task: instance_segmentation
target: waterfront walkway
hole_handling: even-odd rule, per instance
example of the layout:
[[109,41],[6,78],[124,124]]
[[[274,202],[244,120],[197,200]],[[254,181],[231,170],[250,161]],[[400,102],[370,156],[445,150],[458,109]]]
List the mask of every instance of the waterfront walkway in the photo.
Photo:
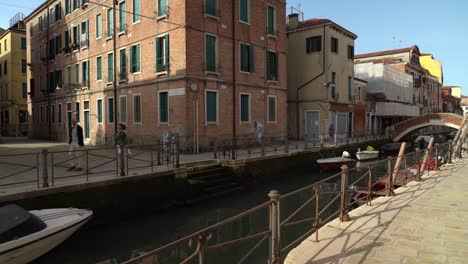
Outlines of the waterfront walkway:
[[327,224],[319,230],[319,242],[315,242],[315,233],[305,240],[286,257],[285,264],[295,264],[312,263],[316,264],[331,263],[467,263],[468,253],[468,187],[468,161],[466,158],[444,166],[440,172],[432,172],[424,177],[422,182],[411,182],[406,186],[395,190],[396,196],[378,198],[372,201],[372,206],[362,206],[350,212],[351,222],[341,222],[337,219]]

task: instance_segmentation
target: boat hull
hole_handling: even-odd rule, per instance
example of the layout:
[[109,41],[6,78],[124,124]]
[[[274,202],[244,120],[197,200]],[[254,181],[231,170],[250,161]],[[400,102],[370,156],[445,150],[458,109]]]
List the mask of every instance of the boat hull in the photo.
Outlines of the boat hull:
[[366,160],[368,160],[377,159],[379,155],[379,151],[367,151],[363,152],[357,152],[356,155],[357,159],[361,161]]
[[[35,259],[50,251],[69,237],[91,219],[92,213],[83,218],[63,226],[62,228],[47,229],[36,234],[20,238],[16,240],[0,245],[0,263],[5,264],[24,264],[32,262]],[[8,247],[4,245],[9,244]]]
[[343,165],[347,165],[349,167],[353,167],[356,165],[357,161],[355,160],[347,160],[345,161],[325,162],[320,162],[318,161],[319,166],[321,170],[329,170],[340,169]]

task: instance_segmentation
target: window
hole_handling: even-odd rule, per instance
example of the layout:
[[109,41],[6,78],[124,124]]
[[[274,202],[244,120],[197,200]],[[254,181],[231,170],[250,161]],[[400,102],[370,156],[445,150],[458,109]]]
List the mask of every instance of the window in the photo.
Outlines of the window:
[[89,62],[87,61],[83,61],[82,64],[82,85],[85,87],[89,87]]
[[127,123],[127,105],[126,96],[120,96],[119,106],[120,112],[120,122],[125,123]]
[[119,33],[123,33],[126,32],[126,2],[124,1],[119,3]]
[[73,10],[75,10],[79,8],[80,6],[80,0],[70,0],[73,1]]
[[333,37],[331,37],[331,52],[338,53],[338,39]]
[[268,122],[272,123],[276,122],[277,111],[276,104],[276,100],[277,100],[276,96],[268,96],[267,106],[268,108]]
[[32,21],[31,20],[29,29],[30,31],[30,37],[34,36],[33,35],[33,32],[34,26]]
[[68,85],[70,85],[71,81],[71,77],[72,73],[71,66],[67,66],[66,71],[66,80]]
[[100,14],[99,13],[96,17],[96,37],[97,39],[102,37],[102,15]]
[[108,70],[107,74],[108,78],[108,82],[110,82],[114,81],[114,57],[113,53],[109,53],[111,54],[108,54]]
[[7,61],[5,61],[4,64],[4,74],[7,74]]
[[38,26],[39,30],[37,31],[42,32],[43,24],[43,19],[41,15],[38,19]]
[[267,51],[266,58],[266,74],[267,80],[277,81],[278,79],[278,60],[277,53],[272,51]]
[[103,111],[102,103],[102,99],[97,99],[97,123],[102,123],[103,121],[103,116],[102,109]]
[[73,0],[65,0],[65,4],[64,2],[65,8],[65,15],[69,14],[71,10],[71,1]]
[[55,21],[59,21],[61,18],[61,4],[60,2],[56,4],[55,7]]
[[43,108],[41,105],[40,109],[40,113],[38,114],[40,114],[39,119],[41,124],[42,124],[44,120],[43,116],[44,118],[43,112]]
[[56,54],[60,54],[62,51],[62,39],[60,33],[59,35],[55,37],[55,52]]
[[270,35],[276,36],[276,11],[274,7],[272,6],[268,6],[267,13],[267,33]]
[[167,0],[158,0],[158,15],[159,17],[166,16],[168,12],[168,5]]
[[75,118],[77,122],[80,122],[80,103],[78,102],[76,102],[75,107]]
[[21,69],[22,73],[26,73],[27,67],[26,61],[27,60],[23,59],[21,61]]
[[205,69],[206,71],[215,72],[217,71],[217,66],[217,37],[215,36],[209,35],[205,35]]
[[66,30],[65,33],[65,53],[69,53],[70,49],[68,48],[70,48],[70,44],[72,43],[71,39],[70,30]]
[[206,91],[205,100],[206,102],[205,107],[205,115],[206,123],[217,123],[218,121],[218,92],[216,91]]
[[45,113],[46,123],[49,123],[50,112],[49,111],[49,106],[45,106]]
[[114,19],[113,15],[113,11],[112,9],[108,9],[107,12],[107,37],[112,37],[113,35],[114,30],[113,25],[113,19]]
[[26,49],[26,38],[22,37],[21,40],[21,49]]
[[352,78],[350,75],[348,78],[348,100],[351,101],[352,101]]
[[96,63],[96,80],[98,81],[102,81],[102,58],[100,55],[98,58],[97,56]]
[[331,95],[332,99],[336,99],[336,73],[334,72],[332,72],[332,76],[331,89]]
[[5,39],[4,42],[4,50],[7,51],[8,50],[7,43],[7,39]]
[[246,44],[242,44],[241,42],[240,47],[240,58],[241,62],[240,63],[241,71],[244,72],[253,72],[254,68],[254,55],[253,46]]
[[2,69],[1,71],[2,67],[2,64],[0,62],[0,78],[2,74]]
[[27,98],[27,83],[22,83],[22,98]]
[[240,9],[239,13],[240,21],[248,23],[250,22],[250,10],[249,3],[250,5],[250,0],[240,0]]
[[306,39],[306,53],[318,52],[322,51],[321,50],[322,43],[321,36],[315,36]]
[[348,59],[354,59],[354,46],[348,45]]
[[58,124],[61,124],[62,122],[62,105],[60,104],[58,104],[57,119],[58,117]]
[[114,98],[108,98],[107,108],[108,106],[107,117],[108,123],[114,123]]
[[73,43],[72,45],[74,50],[78,48],[79,46],[80,39],[79,32],[79,26],[74,26],[72,30],[73,30]]
[[169,68],[169,35],[165,35],[165,36],[156,38],[156,66],[157,72],[163,72],[168,70]]
[[134,112],[133,118],[133,122],[136,123],[140,123],[141,125],[142,119],[141,102],[141,95],[134,95],[133,98],[133,114]]
[[140,0],[133,0],[133,23],[139,22],[141,18],[140,15],[141,9],[141,5]]
[[127,62],[126,53],[126,49],[124,48],[119,51],[119,57],[120,61],[119,68],[119,80],[126,80],[127,78]]
[[204,7],[205,14],[217,17],[218,13],[217,6],[217,0],[205,0],[205,9]]
[[79,84],[79,64],[75,64],[75,71],[74,78],[75,84]]
[[136,44],[138,45],[131,46],[130,49],[130,72],[133,73],[137,73],[141,71],[141,65],[140,48],[140,44]]
[[87,48],[89,45],[89,31],[88,33],[89,26],[88,21],[83,21],[81,24],[81,47],[83,48]]
[[240,121],[243,122],[250,122],[250,95],[248,94],[240,94]]
[[166,92],[159,92],[159,123],[168,123],[169,121],[169,103],[168,92],[164,91]]
[[50,112],[51,118],[51,123],[55,123],[55,105],[51,105],[51,114]]

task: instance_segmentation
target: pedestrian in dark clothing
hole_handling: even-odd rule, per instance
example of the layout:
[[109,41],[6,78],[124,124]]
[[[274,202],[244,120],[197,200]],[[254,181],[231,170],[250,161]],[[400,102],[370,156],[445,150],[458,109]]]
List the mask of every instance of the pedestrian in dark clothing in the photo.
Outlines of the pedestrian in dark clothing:
[[70,144],[69,152],[70,158],[71,156],[70,166],[67,170],[67,171],[71,171],[73,170],[80,171],[84,169],[81,167],[83,159],[83,155],[81,155],[80,150],[81,152],[83,145],[84,147],[83,131],[82,127],[78,124],[76,119],[72,119],[72,126],[69,130],[69,146]]
[[120,163],[120,174],[121,176],[125,176],[125,172],[124,155],[125,148],[128,142],[128,137],[126,131],[125,132],[126,127],[123,123],[119,123],[119,129],[115,137],[115,142]]

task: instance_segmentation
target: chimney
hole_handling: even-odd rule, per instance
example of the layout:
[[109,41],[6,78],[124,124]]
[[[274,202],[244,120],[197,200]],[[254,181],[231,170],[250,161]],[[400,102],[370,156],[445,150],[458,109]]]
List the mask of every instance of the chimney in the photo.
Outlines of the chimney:
[[289,28],[292,29],[296,29],[298,27],[299,23],[299,14],[297,13],[292,13],[288,16],[289,20]]

